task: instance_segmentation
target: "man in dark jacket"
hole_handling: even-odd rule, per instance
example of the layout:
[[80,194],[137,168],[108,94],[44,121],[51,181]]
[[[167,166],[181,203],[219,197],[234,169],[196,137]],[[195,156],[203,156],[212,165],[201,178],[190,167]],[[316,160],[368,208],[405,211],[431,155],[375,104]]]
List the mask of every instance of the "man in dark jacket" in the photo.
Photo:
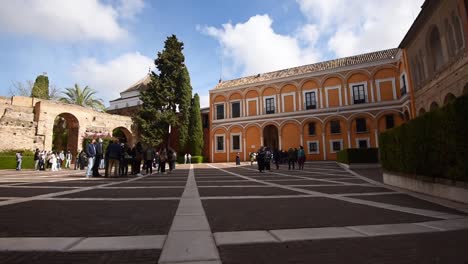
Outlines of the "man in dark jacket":
[[119,168],[119,164],[122,153],[121,147],[118,142],[111,142],[108,147],[106,151],[106,158],[108,161],[108,165],[106,168],[106,174],[105,172],[106,177],[108,176],[112,177],[112,169],[114,169],[114,172],[113,177],[118,177]]
[[93,177],[101,177],[103,176],[99,174],[99,166],[101,161],[103,157],[103,141],[100,137],[95,145],[96,153],[94,164],[93,167]]
[[88,160],[88,167],[86,175],[87,178],[91,178],[92,174],[92,169],[93,167],[96,154],[96,150],[95,145],[96,140],[94,139],[93,138],[91,142],[87,144],[86,149],[86,153]]

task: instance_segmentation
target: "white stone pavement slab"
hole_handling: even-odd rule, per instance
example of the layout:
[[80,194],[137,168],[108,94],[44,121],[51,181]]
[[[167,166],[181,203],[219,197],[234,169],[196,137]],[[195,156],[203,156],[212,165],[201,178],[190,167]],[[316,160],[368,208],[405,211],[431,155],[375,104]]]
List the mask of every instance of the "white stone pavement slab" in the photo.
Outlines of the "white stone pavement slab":
[[95,251],[102,250],[109,251],[126,250],[149,249],[161,249],[167,236],[163,235],[150,235],[148,236],[128,236],[106,237],[94,237],[86,238],[67,250],[70,251]]
[[179,232],[175,231],[169,233],[167,240],[165,244],[158,263],[168,263],[192,261],[208,261],[219,260],[219,256],[217,250],[211,231],[185,231]]
[[267,231],[239,231],[237,232],[219,232],[213,234],[217,245],[243,244],[260,243],[267,243],[278,242],[278,240],[274,237]]
[[433,221],[420,223],[416,223],[422,226],[434,228],[444,231],[456,230],[463,229],[468,229],[468,218],[464,218],[460,219],[449,220]]
[[337,238],[358,237],[365,236],[362,234],[344,227],[325,227],[323,228],[309,228],[293,229],[275,230],[269,231],[273,234],[282,242],[301,240],[305,240],[328,239]]
[[83,238],[75,237],[39,237],[35,238],[31,237],[27,238],[23,237],[19,237],[17,238],[0,238],[0,251],[62,251],[64,250],[78,241]]
[[435,229],[419,225],[412,223],[405,223],[403,224],[399,224],[377,225],[371,225],[357,226],[347,227],[350,229],[369,236],[391,235],[400,234],[420,233],[429,232],[435,232],[440,231]]

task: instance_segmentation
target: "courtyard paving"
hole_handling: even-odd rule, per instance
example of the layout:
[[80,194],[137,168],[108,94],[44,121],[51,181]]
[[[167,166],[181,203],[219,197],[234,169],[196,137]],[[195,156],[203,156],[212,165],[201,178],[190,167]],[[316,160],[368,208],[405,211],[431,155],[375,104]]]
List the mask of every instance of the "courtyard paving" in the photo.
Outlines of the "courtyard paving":
[[237,167],[226,163],[194,165],[180,165],[170,174],[156,174],[139,177],[85,179],[83,171],[63,170],[58,172],[12,171],[0,171],[0,263],[263,263],[468,263],[468,206],[421,195],[383,185],[376,177],[358,174],[344,168],[333,162],[307,162],[304,171],[282,169],[260,174],[249,162]]

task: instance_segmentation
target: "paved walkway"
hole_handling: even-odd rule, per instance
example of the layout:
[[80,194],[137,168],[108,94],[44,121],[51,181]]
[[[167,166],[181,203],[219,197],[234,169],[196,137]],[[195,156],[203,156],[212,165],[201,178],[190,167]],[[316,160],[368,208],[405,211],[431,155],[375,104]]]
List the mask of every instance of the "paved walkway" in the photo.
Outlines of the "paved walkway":
[[84,179],[82,171],[37,172],[29,171],[0,171],[0,263],[318,263],[468,263],[466,248],[468,241],[468,206],[420,195],[389,187],[341,167],[333,162],[308,162],[304,171],[282,169],[261,173],[247,163],[237,167],[230,164],[181,165],[171,174],[109,179]]

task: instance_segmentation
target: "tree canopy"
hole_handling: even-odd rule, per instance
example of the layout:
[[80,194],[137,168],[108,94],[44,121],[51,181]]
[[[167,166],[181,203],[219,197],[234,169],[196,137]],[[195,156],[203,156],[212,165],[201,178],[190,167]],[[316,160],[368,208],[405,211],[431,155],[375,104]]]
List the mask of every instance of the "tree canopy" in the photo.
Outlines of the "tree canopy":
[[64,96],[59,98],[59,101],[66,103],[78,105],[85,107],[93,108],[95,110],[104,111],[105,107],[102,100],[95,97],[97,91],[87,86],[82,90],[79,85],[75,84],[73,88],[66,88],[64,92],[63,91]]
[[182,150],[185,148],[188,140],[188,123],[190,111],[190,103],[192,95],[192,91],[189,74],[184,62],[185,58],[182,51],[184,44],[178,41],[177,36],[171,35],[165,42],[164,49],[158,53],[155,61],[156,71],[151,72],[151,81],[148,85],[148,90],[140,92],[140,98],[143,104],[136,118],[141,134],[141,140],[147,144],[156,145],[169,140],[169,127],[177,127],[179,131],[179,144]]
[[31,93],[31,97],[33,97],[43,99],[49,99],[49,80],[47,76],[45,75],[38,75],[36,79],[33,86]]

